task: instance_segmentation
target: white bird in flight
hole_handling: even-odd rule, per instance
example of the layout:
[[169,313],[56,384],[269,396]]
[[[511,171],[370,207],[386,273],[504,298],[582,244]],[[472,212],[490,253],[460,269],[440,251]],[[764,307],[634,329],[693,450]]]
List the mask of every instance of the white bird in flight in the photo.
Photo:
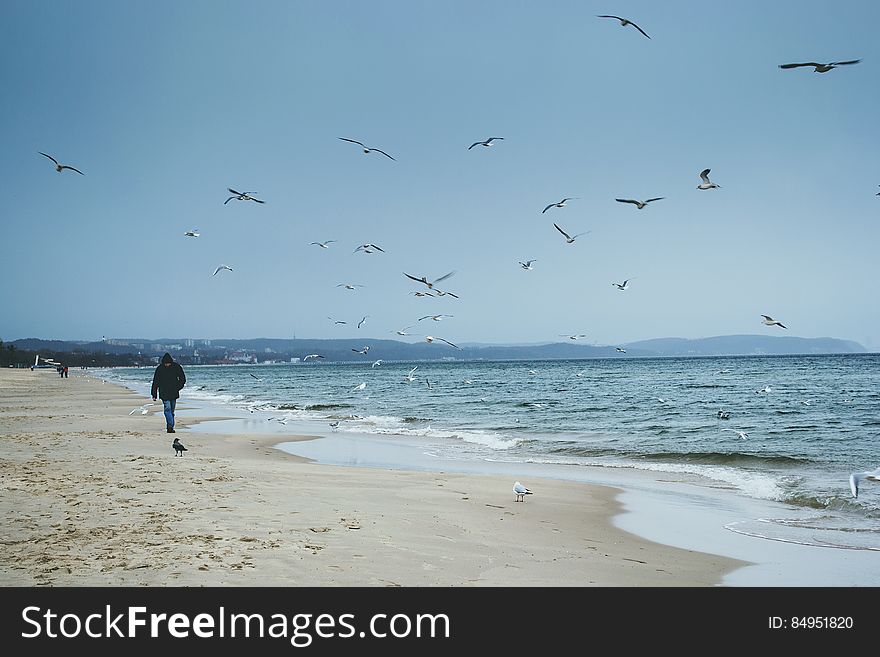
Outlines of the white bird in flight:
[[571,340],[577,340],[584,337],[588,337],[587,336],[586,334],[559,334],[561,338],[562,337],[567,337]]
[[442,318],[447,317],[453,317],[452,315],[442,314],[438,314],[436,315],[430,315],[419,318],[418,322],[426,319],[431,319],[434,321],[442,321]]
[[503,140],[503,137],[491,137],[483,141],[478,141],[469,146],[468,151],[478,145],[481,145],[485,147],[490,147],[494,144],[491,143],[496,140]]
[[192,237],[196,238],[200,236],[198,229],[194,229],[187,231],[183,234],[188,237]]
[[359,322],[357,325],[357,328],[361,328],[364,323],[369,316],[364,316]]
[[516,496],[516,502],[524,502],[524,496],[527,495],[533,494],[532,491],[523,485],[518,481],[516,481],[513,486],[513,491]]
[[378,359],[371,364],[371,368],[375,368],[375,367],[380,365],[383,362],[382,359]]
[[231,196],[223,203],[225,204],[234,199],[244,201],[253,201],[262,204],[266,202],[255,198],[250,194],[254,194],[258,192],[239,192],[230,188],[227,188],[229,192],[233,194],[233,196]]
[[60,173],[65,169],[68,169],[76,172],[81,175],[85,175],[81,171],[71,166],[67,165],[63,165],[58,162],[55,158],[43,152],[38,153],[46,157],[52,161],[55,165],[56,171]]
[[721,430],[736,433],[740,439],[745,440],[747,439],[749,434],[745,431],[741,431],[729,428],[725,428]]
[[406,276],[412,280],[425,284],[429,289],[433,289],[433,286],[437,283],[447,279],[453,275],[454,275],[455,271],[452,271],[432,281],[428,281],[426,276],[423,276],[420,278],[410,275],[405,272],[402,273]]
[[344,325],[347,324],[347,321],[341,320],[337,320],[329,316],[328,315],[327,319],[334,322],[335,326],[340,324]]
[[377,148],[371,148],[367,146],[361,142],[356,140],[345,138],[338,138],[341,140],[359,145],[363,148],[363,153],[368,154],[373,151],[378,152],[384,155],[390,159],[395,160],[395,158],[390,155],[382,150]]
[[780,322],[767,315],[761,315],[763,319],[762,323],[769,326],[773,326],[775,325],[784,329],[788,328]]
[[358,246],[354,251],[354,253],[361,251],[368,254],[374,253],[375,251],[384,252],[382,248],[377,245],[371,243],[367,243]]
[[630,279],[625,279],[622,284],[620,283],[613,283],[611,284],[615,286],[620,290],[627,290],[629,286],[628,285]]
[[549,209],[553,207],[561,208],[564,207],[567,201],[576,199],[578,197],[566,197],[559,201],[549,204],[542,210],[542,214],[546,212]]
[[589,231],[584,232],[571,236],[567,233],[554,222],[554,226],[565,238],[567,243],[570,244],[574,242],[577,237],[587,234]]
[[523,270],[533,270],[532,263],[536,262],[536,260],[528,260],[525,262],[520,261],[519,264]]
[[859,486],[862,479],[875,482],[880,482],[880,468],[874,469],[876,470],[854,473],[852,473],[849,478],[850,486],[853,497],[858,498]]
[[411,335],[405,331],[409,330],[408,329],[412,328],[412,326],[408,326],[401,329],[394,331],[397,335],[404,336]]
[[233,269],[225,264],[220,264],[214,271],[212,275],[212,276],[216,276],[220,271],[224,270],[233,271]]
[[366,355],[368,352],[370,348],[370,346],[366,345],[360,350],[356,350],[358,349],[351,348],[352,351]]
[[332,243],[336,242],[336,240],[327,240],[323,242],[311,242],[310,245],[315,245],[321,247],[319,248],[327,249],[329,244]]
[[313,359],[317,359],[324,358],[324,356],[319,354],[309,354],[303,357],[303,362]]
[[428,335],[425,339],[427,343],[431,344],[436,340],[440,341],[452,347],[460,350],[461,348],[453,343],[440,337],[436,337]]
[[408,373],[408,374],[403,377],[405,381],[410,382],[414,381],[414,375],[415,371],[418,369],[418,366],[414,366]]
[[650,36],[645,33],[640,27],[631,21],[627,19],[618,16],[612,15],[599,15],[596,17],[605,18],[611,18],[615,19],[619,21],[621,26],[624,27],[628,25],[632,25],[634,27],[647,38],[650,39]]
[[615,199],[617,202],[633,204],[636,205],[639,210],[643,209],[648,204],[658,200],[662,200],[666,197],[656,197],[654,198],[646,199],[645,201],[641,201],[632,199]]
[[149,407],[152,406],[152,403],[146,403],[141,406],[130,411],[129,416],[139,412],[140,414],[145,415],[149,412]]
[[359,284],[340,283],[335,286],[338,287],[343,287],[346,289],[350,290],[354,290],[359,287],[363,287],[363,285]]
[[363,390],[366,388],[366,384],[367,383],[363,382],[352,388],[350,392],[354,392]]
[[626,350],[622,348],[618,347],[616,347],[615,350],[619,353],[626,353]]
[[836,62],[832,62],[825,64],[812,62],[802,63],[792,63],[779,65],[779,68],[784,69],[788,69],[800,67],[814,67],[814,72],[823,73],[827,72],[838,66],[856,64],[862,60],[858,59],[856,60],[852,60]]
[[704,190],[716,188],[720,188],[720,185],[713,183],[709,180],[708,174],[710,173],[711,169],[707,168],[700,173],[700,177],[703,182],[697,186],[697,189]]

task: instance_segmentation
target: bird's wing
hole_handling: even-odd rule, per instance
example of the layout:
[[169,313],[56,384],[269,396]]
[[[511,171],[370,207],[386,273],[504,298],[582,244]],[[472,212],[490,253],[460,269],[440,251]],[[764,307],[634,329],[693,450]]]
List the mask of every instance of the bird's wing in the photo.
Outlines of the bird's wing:
[[656,198],[651,198],[646,200],[645,203],[649,203],[658,200],[662,200],[666,197],[654,197]]
[[437,283],[447,279],[452,276],[455,272],[456,271],[452,271],[434,280],[432,283]]
[[236,198],[235,196],[231,196],[223,203],[226,204],[227,204],[229,200]]
[[599,15],[596,17],[609,18],[613,18],[621,21],[625,20],[621,18],[622,17],[611,15]]
[[814,62],[808,62],[806,63],[792,63],[780,65],[779,64],[779,68],[783,69],[787,69],[808,66],[818,67],[822,65]]
[[544,213],[550,208],[557,204],[556,203],[552,203],[548,205],[542,210],[542,213]]
[[404,272],[403,272],[405,276],[417,282],[419,282],[427,285],[427,280],[425,276],[421,278],[417,278],[408,274]]
[[640,203],[636,200],[628,199],[615,199],[617,202],[634,204],[638,205]]
[[855,64],[860,62],[862,60],[858,59],[856,60],[852,60],[836,62],[831,62],[830,65],[838,66],[843,65]]
[[78,173],[81,175],[85,175],[83,173],[74,167],[67,165],[62,165],[61,168],[64,169],[69,169]]
[[374,244],[370,244],[371,247],[374,248],[379,251],[384,253],[384,250],[380,247]]
[[459,296],[453,293],[449,292],[445,292],[444,294],[459,299],[457,298],[461,298]]
[[367,148],[363,143],[352,139],[344,138],[338,138],[341,140],[357,144],[365,148]]
[[378,152],[384,155],[390,159],[395,160],[395,158],[394,158],[387,153],[383,151],[380,149],[375,148],[371,148],[370,150]]
[[628,21],[629,23],[645,36],[645,37],[650,39],[650,36],[645,33],[640,27],[631,21]]
[[853,497],[858,498],[858,492],[859,482],[862,476],[858,473],[852,473],[849,479],[850,487]]
[[710,168],[709,170],[708,168],[703,170],[700,174],[701,179],[705,182],[707,183],[709,182],[708,175],[710,172]]
[[784,329],[787,329],[787,327],[781,323],[780,322],[776,322],[777,325]]
[[491,137],[486,141],[489,142],[496,140],[504,140],[504,138],[502,137]]
[[457,349],[461,348],[454,344],[449,341],[439,337],[438,337],[434,339],[436,339],[441,341]]
[[472,144],[472,145],[468,147],[468,151],[477,145],[483,144],[485,142],[481,142],[479,141]]
[[59,165],[59,164],[57,160],[51,156],[45,153],[41,152],[38,153],[46,157],[51,160],[57,165]]
[[773,322],[774,321],[772,317],[765,315],[761,315],[765,320]]
[[420,317],[418,321],[423,321],[421,320],[432,318],[433,316],[431,315],[427,315],[429,316]]
[[257,199],[252,197],[247,197],[251,200],[261,204],[265,203],[265,201]]
[[215,276],[221,269],[221,267],[217,267],[214,271],[212,275]]
[[245,194],[247,193],[242,193],[235,190],[231,188],[227,188],[229,192],[238,196],[240,196]]
[[562,229],[556,224],[554,222],[554,227],[564,236],[568,239],[572,238]]

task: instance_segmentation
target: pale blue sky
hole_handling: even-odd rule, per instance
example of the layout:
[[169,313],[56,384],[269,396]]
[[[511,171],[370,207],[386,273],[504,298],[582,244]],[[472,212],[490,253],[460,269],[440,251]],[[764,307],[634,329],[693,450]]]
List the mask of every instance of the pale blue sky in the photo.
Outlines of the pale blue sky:
[[[853,339],[879,349],[880,160],[877,139],[880,4],[873,2],[263,2],[7,2],[0,30],[2,233],[0,338],[203,337],[389,337],[403,325],[457,342],[530,342],[560,340],[559,334],[585,333],[589,343],[616,344],[652,337],[761,333]],[[434,278],[452,270],[457,274],[444,283],[461,299],[413,297],[420,287],[401,272]],[[779,63],[859,59],[863,62],[818,75],[809,68],[779,70]],[[226,200],[228,187],[257,192],[265,204]],[[615,14],[632,19],[653,38],[646,37],[596,14]],[[337,137],[355,138],[395,156],[367,155]],[[667,197],[641,210],[613,199]],[[86,173],[57,172],[40,150]],[[704,167],[721,189],[697,191]],[[779,318],[789,331],[761,325],[761,313]],[[552,222],[572,233],[591,232],[567,245]],[[365,241],[380,245],[386,253],[352,253]],[[490,136],[505,137],[492,148],[466,147]],[[564,197],[580,197],[542,215],[542,207]],[[454,315],[437,324],[417,318],[436,313]],[[354,293],[335,286],[346,281],[365,285]],[[631,287],[623,293],[611,285],[628,277]],[[338,239],[325,251],[308,242]],[[236,271],[210,275],[223,262]],[[517,264],[535,258],[532,272]],[[335,327],[327,315],[350,321]]]

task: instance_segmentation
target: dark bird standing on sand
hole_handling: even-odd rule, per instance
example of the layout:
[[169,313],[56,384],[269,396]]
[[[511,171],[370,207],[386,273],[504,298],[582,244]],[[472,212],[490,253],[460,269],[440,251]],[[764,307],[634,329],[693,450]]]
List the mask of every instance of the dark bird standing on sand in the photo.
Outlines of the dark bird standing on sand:
[[181,443],[180,444],[179,438],[175,438],[172,444],[175,451],[175,456],[183,456],[183,452],[188,451],[186,447]]

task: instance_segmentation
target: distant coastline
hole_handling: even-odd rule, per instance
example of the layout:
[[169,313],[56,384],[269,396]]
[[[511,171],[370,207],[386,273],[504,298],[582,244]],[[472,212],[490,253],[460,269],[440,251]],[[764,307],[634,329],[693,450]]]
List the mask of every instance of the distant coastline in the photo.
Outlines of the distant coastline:
[[[301,363],[307,354],[320,354],[320,362],[371,362],[378,358],[388,361],[567,360],[606,358],[628,358],[864,354],[870,351],[855,341],[827,337],[815,338],[756,335],[729,335],[693,339],[679,338],[658,338],[614,345],[578,344],[574,341],[515,345],[463,343],[460,350],[446,345],[373,338],[297,339],[259,338],[249,339],[135,338],[111,339],[95,342],[26,338],[0,344],[0,366],[31,366],[37,357],[62,361],[71,366],[99,366],[144,365],[154,363],[167,351],[184,364],[220,364]],[[366,345],[370,347],[369,354],[353,355]]]

